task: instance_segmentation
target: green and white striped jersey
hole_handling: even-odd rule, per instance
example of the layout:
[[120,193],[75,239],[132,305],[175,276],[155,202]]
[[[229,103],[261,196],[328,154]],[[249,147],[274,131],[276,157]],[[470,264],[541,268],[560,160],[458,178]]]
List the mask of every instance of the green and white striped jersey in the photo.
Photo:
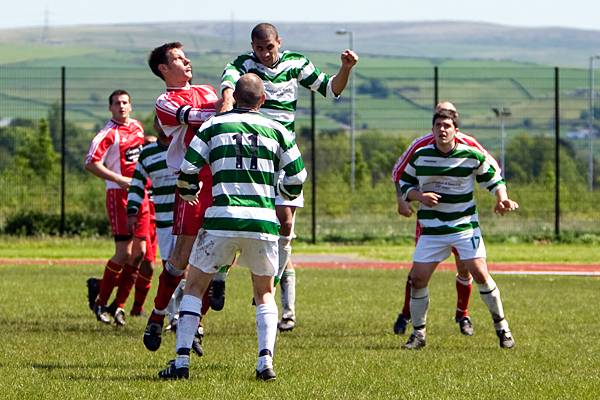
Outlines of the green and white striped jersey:
[[169,171],[166,162],[166,157],[168,146],[163,146],[159,141],[144,146],[138,159],[131,184],[128,193],[128,202],[127,207],[129,215],[138,213],[139,208],[144,197],[145,183],[149,177],[151,181],[156,215],[156,228],[167,228],[173,226],[173,216],[176,182],[177,176]]
[[417,218],[422,227],[422,235],[442,235],[462,232],[479,227],[478,216],[474,196],[475,181],[492,193],[505,184],[498,170],[486,160],[485,154],[475,147],[458,143],[454,150],[447,154],[442,153],[432,144],[418,149],[412,157],[400,179],[401,190],[405,200],[410,191],[416,189],[422,192],[432,192],[442,195],[436,206],[430,208],[420,203]]
[[303,55],[295,52],[285,51],[279,54],[279,61],[272,67],[265,67],[251,52],[239,56],[231,63],[227,64],[222,75],[221,92],[227,88],[235,89],[236,82],[243,74],[254,73],[262,79],[265,87],[266,100],[260,111],[283,125],[291,132],[295,131],[294,123],[298,97],[298,86],[301,85],[310,90],[317,92],[326,97],[337,98],[331,89],[331,77],[321,71],[309,60]]
[[[294,136],[279,123],[266,117],[260,113],[241,109],[235,109],[229,112],[215,116],[204,123],[192,140],[185,156],[177,183],[182,196],[195,194],[198,190],[198,171],[208,162],[213,176],[213,205],[206,210],[203,226],[204,229],[218,236],[258,238],[265,240],[279,240],[279,223],[275,211],[276,190],[284,197],[293,199],[300,195],[307,173],[299,150],[295,142]],[[281,169],[286,175],[278,183],[278,174]]]

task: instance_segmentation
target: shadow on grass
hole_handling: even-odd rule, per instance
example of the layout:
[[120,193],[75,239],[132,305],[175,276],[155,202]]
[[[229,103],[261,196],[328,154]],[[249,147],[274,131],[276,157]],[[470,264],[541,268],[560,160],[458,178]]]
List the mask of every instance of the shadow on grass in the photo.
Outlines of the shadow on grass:
[[118,327],[114,323],[108,324],[99,323],[91,314],[88,318],[78,315],[71,318],[64,318],[64,316],[50,321],[46,319],[29,319],[29,320],[17,318],[13,319],[9,318],[4,318],[0,319],[0,325],[2,325],[4,331],[13,331],[21,333],[41,333],[45,334],[68,333],[96,333],[101,332],[120,336],[139,337],[141,331],[137,328],[132,326]]
[[[132,371],[132,367],[130,364],[118,363],[86,363],[49,362],[45,363],[23,364],[22,368],[32,368],[41,372],[51,373],[57,371],[68,371],[60,375],[59,379],[67,379],[75,381],[105,381],[122,382],[135,381],[158,382],[166,381],[157,377],[158,371],[164,368],[164,366],[157,366],[155,371],[143,373],[139,371],[147,371],[149,367],[146,365],[133,368],[133,373],[126,375],[117,375],[112,372],[102,373],[102,370],[107,370]],[[233,370],[230,365],[219,363],[207,363],[197,365],[192,368],[192,379],[204,376],[208,373],[221,373]],[[97,371],[92,375],[88,375],[90,370]]]
[[92,369],[104,369],[108,368],[117,369],[126,369],[131,368],[131,364],[119,363],[80,363],[58,362],[47,362],[43,363],[24,364],[23,368],[31,368],[49,371],[75,369],[75,370]]

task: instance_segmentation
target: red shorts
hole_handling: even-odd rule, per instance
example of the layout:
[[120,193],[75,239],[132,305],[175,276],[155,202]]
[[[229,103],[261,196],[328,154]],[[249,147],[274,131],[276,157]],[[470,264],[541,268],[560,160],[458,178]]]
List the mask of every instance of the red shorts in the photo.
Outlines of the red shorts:
[[123,189],[108,189],[106,192],[106,202],[107,212],[113,235],[116,237],[129,237],[133,236],[145,239],[148,235],[149,223],[148,200],[145,198],[139,215],[137,224],[134,232],[129,232],[127,221],[127,190]]
[[[416,225],[415,238],[415,245],[418,241],[419,237],[420,237],[422,232],[422,228],[420,224],[417,221]],[[458,259],[459,255],[456,249],[453,246],[452,251],[452,252]]]
[[158,241],[156,231],[156,226],[155,209],[154,202],[149,201],[149,214],[149,221],[148,236],[146,242],[146,251],[145,255],[144,260],[154,263],[156,261],[156,257]]
[[181,198],[177,189],[175,194],[174,213],[173,235],[185,235],[196,236],[202,226],[206,209],[212,205],[212,185],[208,185],[204,183],[199,195],[199,203],[195,205],[192,205]]

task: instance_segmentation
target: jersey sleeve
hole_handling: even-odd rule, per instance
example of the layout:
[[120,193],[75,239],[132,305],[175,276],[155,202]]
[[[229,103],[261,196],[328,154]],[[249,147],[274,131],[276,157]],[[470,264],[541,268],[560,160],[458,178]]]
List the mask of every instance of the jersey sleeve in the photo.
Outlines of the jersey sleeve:
[[489,161],[488,157],[481,151],[477,148],[481,155],[481,162],[479,166],[476,171],[476,180],[482,188],[486,189],[493,194],[497,191],[499,187],[505,187],[505,182],[501,175],[499,168],[495,168]]
[[203,99],[202,104],[197,107],[183,106],[180,110],[180,118],[182,118],[185,124],[192,125],[199,127],[203,123],[216,114],[216,103],[218,99],[215,89],[210,86],[210,91],[206,93]]
[[310,60],[304,57],[302,66],[300,67],[297,79],[300,85],[312,91],[317,92],[323,96],[329,98],[338,98],[341,96],[336,96],[334,93],[331,85],[332,77],[325,73],[321,72],[319,68],[314,65]]
[[155,106],[155,111],[161,126],[167,136],[171,136],[173,133],[173,129],[169,129],[168,127],[179,127],[181,124],[178,113],[178,110],[183,106],[176,101],[170,98],[165,95],[160,95],[157,99]]
[[89,147],[85,160],[86,165],[97,162],[103,161],[106,154],[109,148],[114,144],[115,140],[115,133],[113,129],[107,129],[105,128],[96,134]]
[[433,135],[429,134],[413,140],[404,152],[399,158],[396,162],[393,168],[392,173],[392,179],[394,183],[399,183],[400,180],[407,166],[409,161],[418,149],[428,144],[432,140],[432,136]]
[[416,175],[415,160],[419,157],[414,151],[413,154],[408,161],[398,182],[400,186],[401,193],[404,200],[408,200],[408,196],[409,192],[418,188],[419,183],[418,179]]
[[180,173],[177,180],[177,186],[181,195],[184,199],[193,198],[200,189],[199,182],[199,173],[202,167],[206,164],[209,157],[209,145],[210,135],[209,133],[211,124],[210,121],[202,125],[191,141],[184,158],[180,167]]
[[169,129],[169,127],[178,127],[182,125],[195,125],[199,126],[205,121],[215,114],[216,108],[216,103],[218,99],[216,92],[212,87],[206,85],[201,102],[193,107],[188,104],[184,104],[177,99],[168,97],[167,95],[160,95],[156,102],[155,109],[158,118],[167,136],[169,136],[173,133],[173,129]]
[[145,196],[145,187],[148,180],[148,174],[144,167],[142,160],[142,156],[138,161],[128,190],[127,213],[129,215],[137,215],[140,209]]
[[280,161],[280,166],[283,170],[285,175],[278,185],[278,192],[285,198],[289,200],[294,200],[301,194],[303,185],[307,178],[307,174],[302,157],[293,136],[281,125],[281,131],[279,152],[278,156]]
[[243,68],[244,61],[251,57],[248,55],[245,55],[238,57],[232,62],[226,65],[222,74],[221,79],[220,91],[222,92],[226,89],[230,89],[234,90],[236,84],[239,79],[245,72]]

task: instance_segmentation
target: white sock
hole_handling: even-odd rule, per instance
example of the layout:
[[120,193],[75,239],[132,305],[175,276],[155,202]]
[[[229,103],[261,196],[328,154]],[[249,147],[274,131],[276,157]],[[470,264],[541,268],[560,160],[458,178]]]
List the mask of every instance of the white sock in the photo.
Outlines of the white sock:
[[258,358],[256,370],[260,372],[268,368],[273,368],[273,363],[272,356],[268,355],[263,355]]
[[167,315],[168,313],[168,307],[167,309],[159,310],[155,308],[154,307],[153,312],[154,314],[161,315]]
[[286,267],[291,256],[292,246],[291,247],[292,236],[280,236],[278,242],[279,264],[278,268],[278,272],[276,280],[280,281],[284,271],[285,271]]
[[[199,325],[200,317],[200,313],[202,302],[200,298],[190,295],[184,295],[181,302],[179,316],[180,314],[176,335],[176,346],[177,356],[175,364],[176,368],[185,367],[189,367],[189,355],[193,340]],[[187,359],[187,365],[185,364]]]
[[413,329],[413,334],[419,338],[424,339],[426,338],[426,328],[424,327],[421,329]]
[[179,307],[183,296],[183,291],[185,284],[186,280],[182,279],[179,284],[175,290],[167,307],[167,312],[169,316],[169,320],[172,321],[178,318]]
[[259,356],[263,350],[269,350],[271,357],[274,353],[274,350],[277,332],[278,312],[277,305],[274,300],[268,303],[262,304],[256,306],[256,325]]
[[172,275],[177,277],[182,275],[185,273],[185,269],[181,270],[174,266],[170,261],[166,261],[165,265],[164,269],[165,267],[166,272]]
[[429,298],[428,287],[426,287],[419,289],[412,287],[411,290],[410,306],[411,318],[413,326],[415,330],[419,330],[425,327],[426,323],[427,313],[429,302]]
[[510,332],[510,329],[508,323],[506,319],[502,319],[502,320],[496,323],[494,323],[495,330],[503,330],[507,332]]
[[178,368],[183,368],[181,367],[189,368],[190,363],[190,359],[189,352],[187,355],[183,354],[182,355],[178,354],[177,355],[175,359],[175,367]]
[[[499,290],[494,280],[490,276],[487,281],[483,284],[478,284],[479,288],[480,295],[482,299],[487,306],[492,316],[495,325],[499,325],[504,319],[504,312]],[[506,322],[506,328],[508,325]],[[503,326],[505,324],[500,324]]]
[[295,311],[296,283],[295,270],[290,271],[286,270],[283,274],[280,281],[281,289],[282,318],[288,318],[295,319]]

